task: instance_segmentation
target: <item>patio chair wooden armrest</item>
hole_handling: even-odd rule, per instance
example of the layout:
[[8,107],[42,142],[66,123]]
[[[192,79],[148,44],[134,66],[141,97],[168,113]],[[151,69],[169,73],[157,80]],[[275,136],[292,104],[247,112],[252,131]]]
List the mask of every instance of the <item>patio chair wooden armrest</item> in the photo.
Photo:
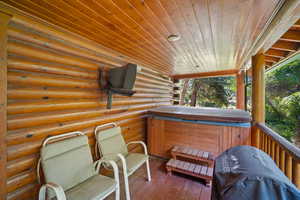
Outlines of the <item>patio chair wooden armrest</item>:
[[54,183],[48,182],[50,183],[47,183],[43,185],[42,186],[39,191],[39,200],[46,200],[46,192],[47,188],[48,188],[54,191],[55,195],[57,200],[66,200],[66,198],[63,188],[59,185]]
[[95,160],[94,165],[95,167],[97,172],[100,172],[101,164],[104,163],[108,165],[111,165],[113,169],[114,177],[114,178],[118,185],[119,183],[119,172],[118,167],[115,161],[111,160],[100,159],[96,161]]
[[131,144],[141,144],[143,146],[145,155],[148,155],[147,148],[146,144],[142,141],[132,141],[126,144],[127,146]]

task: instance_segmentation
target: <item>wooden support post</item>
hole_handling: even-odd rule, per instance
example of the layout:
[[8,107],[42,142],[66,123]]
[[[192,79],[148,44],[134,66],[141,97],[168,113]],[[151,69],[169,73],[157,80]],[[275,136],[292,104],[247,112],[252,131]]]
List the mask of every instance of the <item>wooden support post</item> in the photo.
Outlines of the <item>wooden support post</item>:
[[260,122],[264,123],[265,121],[265,82],[264,78],[265,74],[265,62],[264,55],[260,53],[252,57],[252,108],[252,116],[254,121],[256,122]]
[[4,13],[0,12],[0,47],[1,45],[0,54],[0,199],[6,199],[6,172],[7,172],[6,168],[7,158],[6,143],[7,121],[6,119],[7,115],[6,109],[7,105],[7,26],[11,16],[8,15]]
[[[265,61],[263,53],[258,53],[258,54],[252,57],[252,117],[254,122],[259,122],[264,123],[265,121],[265,82],[264,78],[265,74]],[[254,140],[254,144],[255,148],[260,146],[259,141],[259,130],[257,129],[253,129],[252,132]]]
[[237,72],[236,79],[236,88],[237,86],[236,95],[236,108],[239,109],[243,109],[244,111],[245,107],[245,89],[244,76],[244,72],[239,72],[238,74]]

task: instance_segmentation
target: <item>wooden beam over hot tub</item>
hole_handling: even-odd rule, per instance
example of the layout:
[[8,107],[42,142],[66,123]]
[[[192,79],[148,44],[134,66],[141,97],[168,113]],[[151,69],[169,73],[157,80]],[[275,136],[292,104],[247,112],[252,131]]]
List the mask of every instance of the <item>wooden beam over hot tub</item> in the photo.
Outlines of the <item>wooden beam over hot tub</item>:
[[237,74],[238,72],[238,70],[236,69],[233,69],[229,70],[223,70],[219,71],[205,72],[199,73],[183,74],[173,75],[172,78],[177,79],[194,78],[205,78],[209,77],[226,76],[233,76]]

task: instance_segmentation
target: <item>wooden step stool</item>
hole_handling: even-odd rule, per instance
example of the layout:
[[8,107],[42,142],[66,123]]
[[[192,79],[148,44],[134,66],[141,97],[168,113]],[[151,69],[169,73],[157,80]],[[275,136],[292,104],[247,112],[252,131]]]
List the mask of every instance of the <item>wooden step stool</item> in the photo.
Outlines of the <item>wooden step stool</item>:
[[184,161],[172,159],[170,159],[167,164],[166,166],[168,173],[171,173],[173,171],[185,174],[203,179],[206,181],[206,185],[209,186],[211,185],[213,174],[213,168],[204,165],[196,164]]
[[215,158],[213,154],[210,152],[203,151],[198,149],[195,149],[190,147],[182,146],[177,146],[177,145],[173,147],[171,151],[171,156],[172,154],[173,159],[177,160],[177,157],[181,157],[190,159],[195,161],[199,161],[205,163],[207,163],[208,166],[213,167]]
[[[166,166],[168,172],[170,175],[172,171],[174,171],[192,176],[200,178],[205,180],[207,186],[211,185],[212,180],[213,176],[214,164],[214,158],[213,154],[209,152],[201,151],[201,150],[183,146],[174,146],[172,150],[171,149],[171,154],[173,158],[169,160]],[[177,157],[187,158],[191,160],[191,162],[177,160]],[[193,164],[192,161],[196,161]],[[200,160],[201,164],[198,163]]]

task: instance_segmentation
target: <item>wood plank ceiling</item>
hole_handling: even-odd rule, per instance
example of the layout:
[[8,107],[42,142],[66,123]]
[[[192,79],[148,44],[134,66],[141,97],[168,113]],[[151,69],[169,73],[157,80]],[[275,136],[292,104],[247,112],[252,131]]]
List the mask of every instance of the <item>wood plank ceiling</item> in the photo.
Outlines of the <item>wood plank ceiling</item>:
[[293,54],[298,51],[299,51],[300,47],[300,18],[286,33],[282,35],[280,39],[267,51],[265,53],[266,67],[269,68]]
[[[100,1],[92,0],[2,0],[19,9],[92,40],[119,53],[118,57],[127,56],[133,58],[141,64],[169,74],[183,74],[235,69],[242,66],[246,55],[254,41],[261,32],[280,0],[154,0],[104,0]],[[168,42],[167,37],[172,34],[177,34],[181,36],[181,40],[174,42]]]

